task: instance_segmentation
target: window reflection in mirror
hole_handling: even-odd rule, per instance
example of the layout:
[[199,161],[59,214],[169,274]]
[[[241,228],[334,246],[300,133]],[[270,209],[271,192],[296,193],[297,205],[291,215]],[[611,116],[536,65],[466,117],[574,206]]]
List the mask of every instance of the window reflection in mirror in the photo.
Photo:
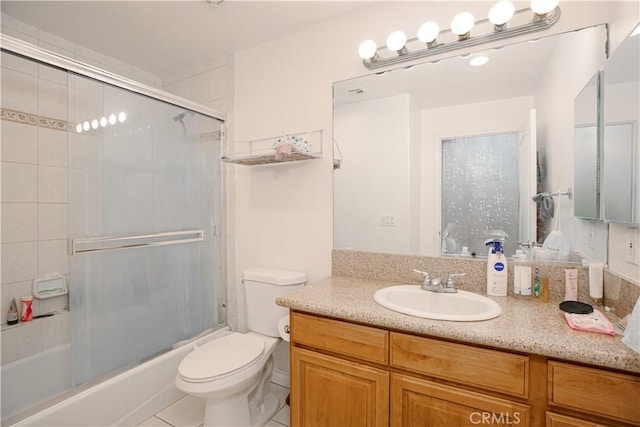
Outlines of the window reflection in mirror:
[[442,201],[441,206],[442,254],[462,254],[464,246],[468,248],[466,252],[481,254],[487,252],[484,242],[488,239],[497,237],[503,239],[505,254],[512,255],[519,246],[520,208],[519,198],[520,176],[519,168],[521,143],[526,136],[516,133],[506,133],[493,135],[446,139],[442,140]]

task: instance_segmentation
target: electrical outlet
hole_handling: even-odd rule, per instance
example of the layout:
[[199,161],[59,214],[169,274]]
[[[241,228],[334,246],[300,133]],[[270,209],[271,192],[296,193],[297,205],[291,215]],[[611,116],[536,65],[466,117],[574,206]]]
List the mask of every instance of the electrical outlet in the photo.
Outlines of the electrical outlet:
[[628,262],[636,265],[640,265],[640,252],[638,246],[638,240],[639,229],[629,229],[627,233],[626,244],[625,242],[626,260]]
[[382,214],[380,218],[380,225],[383,226],[395,226],[396,224],[396,219],[395,215],[389,214]]
[[596,225],[595,227],[595,222],[592,222],[589,227],[588,238],[588,247],[591,249],[595,249],[595,244],[594,240],[595,236],[595,231]]

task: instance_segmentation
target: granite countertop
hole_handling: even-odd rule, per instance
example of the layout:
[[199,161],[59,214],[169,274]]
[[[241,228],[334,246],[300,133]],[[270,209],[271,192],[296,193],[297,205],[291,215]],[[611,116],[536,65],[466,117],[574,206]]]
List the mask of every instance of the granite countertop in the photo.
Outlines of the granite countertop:
[[424,319],[403,314],[384,308],[373,300],[374,291],[384,287],[407,284],[385,281],[334,276],[304,287],[276,300],[277,304],[295,310],[374,326],[502,349],[544,356],[632,372],[640,373],[640,354],[631,349],[621,342],[621,337],[574,330],[570,328],[556,302],[542,303],[527,298],[503,297],[490,297],[502,307],[503,314],[495,319],[473,322],[458,322]]

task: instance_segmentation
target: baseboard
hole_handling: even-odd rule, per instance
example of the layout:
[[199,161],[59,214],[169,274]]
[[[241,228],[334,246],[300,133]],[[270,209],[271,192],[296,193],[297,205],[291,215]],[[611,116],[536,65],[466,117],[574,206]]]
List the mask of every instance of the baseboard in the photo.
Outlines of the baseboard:
[[271,382],[281,386],[283,387],[290,388],[290,377],[289,372],[283,371],[279,369],[275,368],[274,369],[272,375],[272,377]]

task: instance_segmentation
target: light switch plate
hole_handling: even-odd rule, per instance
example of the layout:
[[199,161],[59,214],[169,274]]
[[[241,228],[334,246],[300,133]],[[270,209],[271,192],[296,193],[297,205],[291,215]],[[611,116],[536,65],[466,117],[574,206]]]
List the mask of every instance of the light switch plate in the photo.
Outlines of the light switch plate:
[[396,219],[395,215],[389,214],[382,214],[380,218],[380,225],[383,226],[395,226],[396,224]]

